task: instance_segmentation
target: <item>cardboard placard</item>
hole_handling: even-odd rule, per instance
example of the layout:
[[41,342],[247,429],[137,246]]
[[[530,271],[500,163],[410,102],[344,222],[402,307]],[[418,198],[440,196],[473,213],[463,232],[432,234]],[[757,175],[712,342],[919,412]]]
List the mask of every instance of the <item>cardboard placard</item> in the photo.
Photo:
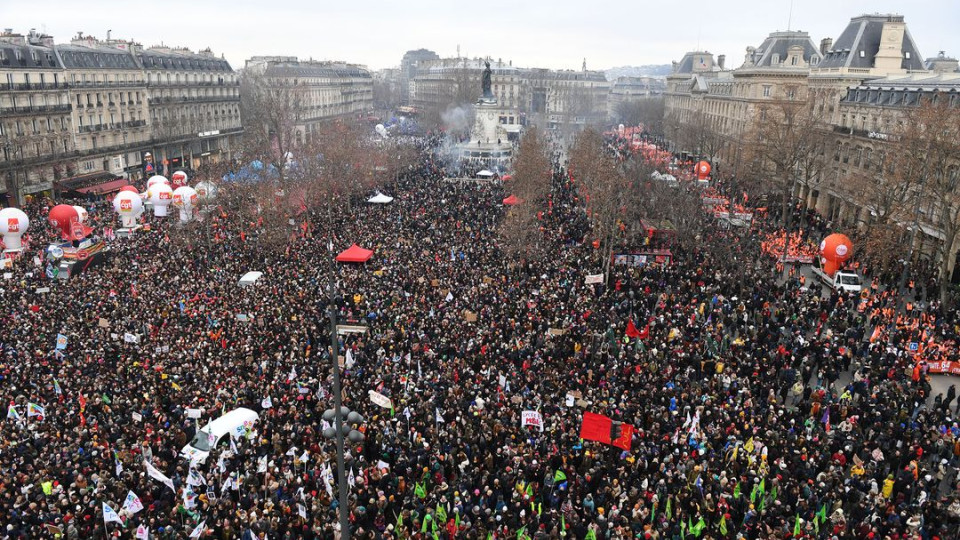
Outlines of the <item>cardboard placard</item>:
[[463,310],[463,316],[466,322],[476,322],[477,320],[477,314],[467,309]]
[[201,409],[191,408],[187,408],[186,411],[187,418],[198,419],[200,418],[202,413]]
[[104,318],[100,317],[98,321],[98,326],[102,328],[108,328],[110,325],[108,320]]

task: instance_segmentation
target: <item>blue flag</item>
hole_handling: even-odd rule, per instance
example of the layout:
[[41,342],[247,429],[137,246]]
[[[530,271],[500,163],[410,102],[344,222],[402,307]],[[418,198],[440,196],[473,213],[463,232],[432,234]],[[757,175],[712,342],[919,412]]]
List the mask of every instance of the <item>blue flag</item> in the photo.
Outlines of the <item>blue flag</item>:
[[68,337],[62,334],[58,334],[56,342],[56,350],[62,350],[66,348],[68,343]]

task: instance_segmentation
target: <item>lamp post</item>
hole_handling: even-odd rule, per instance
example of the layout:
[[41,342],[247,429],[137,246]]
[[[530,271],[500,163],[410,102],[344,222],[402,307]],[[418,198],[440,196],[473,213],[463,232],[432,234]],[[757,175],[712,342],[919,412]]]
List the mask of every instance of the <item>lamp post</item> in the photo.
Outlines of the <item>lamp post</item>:
[[[339,362],[339,347],[337,329],[337,309],[335,279],[335,270],[333,258],[333,244],[331,240],[328,245],[331,254],[330,266],[329,301],[328,305],[330,322],[331,342],[331,353],[333,380],[334,407],[325,411],[322,416],[325,421],[333,422],[334,426],[324,430],[322,434],[326,439],[335,439],[336,444],[338,496],[339,501],[338,510],[341,539],[346,540],[350,539],[348,501],[349,491],[346,479],[345,460],[344,454],[345,436],[353,442],[362,442],[364,438],[363,434],[350,427],[364,422],[362,416],[342,405],[342,395]],[[328,205],[328,219],[330,210]]]

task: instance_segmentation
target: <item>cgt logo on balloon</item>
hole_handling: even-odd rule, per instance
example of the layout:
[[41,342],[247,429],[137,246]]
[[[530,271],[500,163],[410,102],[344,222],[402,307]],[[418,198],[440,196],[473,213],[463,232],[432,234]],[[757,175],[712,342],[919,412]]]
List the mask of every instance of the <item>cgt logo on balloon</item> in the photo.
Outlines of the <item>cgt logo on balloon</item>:
[[8,218],[8,230],[10,233],[19,232],[20,226],[19,219],[15,218]]
[[132,211],[132,201],[128,199],[125,199],[120,201],[120,208],[121,212],[128,213]]

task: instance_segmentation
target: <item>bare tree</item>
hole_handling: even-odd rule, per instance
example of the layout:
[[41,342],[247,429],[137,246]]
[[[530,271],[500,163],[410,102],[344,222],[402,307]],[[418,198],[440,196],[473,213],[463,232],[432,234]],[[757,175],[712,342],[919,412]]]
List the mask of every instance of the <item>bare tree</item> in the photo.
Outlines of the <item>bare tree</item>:
[[272,79],[265,73],[253,70],[246,70],[241,79],[241,111],[244,128],[244,157],[249,160],[257,159],[266,164],[272,165],[282,181],[288,156],[296,146],[297,136],[297,127],[305,100],[305,86],[301,84],[293,84],[286,78]]
[[960,228],[960,142],[960,107],[951,104],[950,95],[937,93],[922,97],[919,106],[908,110],[895,147],[895,168],[897,176],[910,182],[917,192],[917,209],[913,227],[914,236],[922,222],[921,213],[939,230],[943,238],[938,247],[940,281],[940,297],[945,313],[949,308],[948,290],[950,261]]
[[512,254],[529,259],[540,257],[545,253],[540,223],[542,209],[551,189],[552,165],[549,156],[549,146],[545,138],[535,126],[525,133],[514,161],[514,175],[505,187],[520,200],[519,204],[508,207],[505,218],[499,229],[505,250]]
[[664,98],[660,96],[651,96],[630,100],[620,101],[614,108],[614,117],[617,122],[630,126],[643,125],[646,132],[656,135],[663,135],[664,123]]

